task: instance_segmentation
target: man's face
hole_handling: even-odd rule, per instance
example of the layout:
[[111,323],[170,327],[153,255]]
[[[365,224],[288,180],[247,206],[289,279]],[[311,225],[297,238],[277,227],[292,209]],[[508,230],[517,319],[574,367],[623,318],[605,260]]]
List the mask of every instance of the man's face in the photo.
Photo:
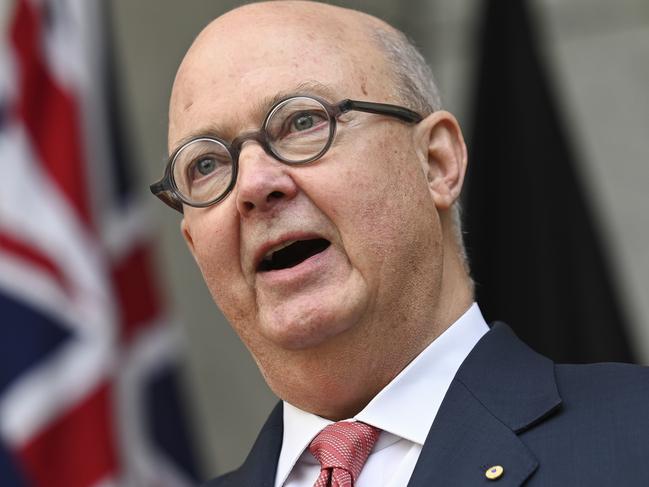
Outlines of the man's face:
[[[334,144],[317,163],[290,167],[270,157],[255,141],[243,144],[236,188],[220,204],[204,209],[185,207],[183,231],[214,299],[253,354],[269,384],[278,395],[300,405],[294,394],[307,383],[319,382],[323,393],[337,381],[335,367],[341,363],[377,372],[399,341],[407,343],[412,316],[439,286],[441,270],[441,230],[422,168],[423,159],[413,143],[416,127],[388,117],[355,112],[342,116]],[[192,135],[210,134],[229,141],[240,133],[259,128],[271,100],[281,94],[314,94],[335,103],[345,98],[384,102],[399,102],[389,96],[392,90],[385,61],[365,35],[346,30],[344,21],[326,22],[327,30],[320,27],[317,12],[293,12],[281,3],[272,12],[256,11],[255,22],[240,12],[220,20],[199,38],[181,67],[174,89],[170,113],[170,150]],[[268,270],[261,262],[275,251],[282,251],[293,266]]]

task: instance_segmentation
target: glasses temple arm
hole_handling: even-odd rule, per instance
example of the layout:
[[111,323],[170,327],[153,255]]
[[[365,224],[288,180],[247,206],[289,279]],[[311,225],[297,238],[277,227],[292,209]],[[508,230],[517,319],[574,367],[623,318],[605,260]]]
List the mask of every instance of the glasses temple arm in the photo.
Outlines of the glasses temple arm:
[[352,110],[376,114],[393,116],[407,122],[412,122],[416,123],[422,120],[422,116],[415,112],[407,108],[396,105],[361,101],[348,99],[343,101],[339,104],[339,108],[342,113]]
[[152,193],[162,201],[169,206],[182,214],[183,212],[183,207],[182,203],[171,191],[168,187],[165,180],[160,181],[150,185],[149,188]]

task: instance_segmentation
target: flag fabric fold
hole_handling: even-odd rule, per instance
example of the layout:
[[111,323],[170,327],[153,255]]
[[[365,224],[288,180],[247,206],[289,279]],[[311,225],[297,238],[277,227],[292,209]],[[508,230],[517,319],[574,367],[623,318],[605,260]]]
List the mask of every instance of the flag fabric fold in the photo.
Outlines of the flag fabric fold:
[[488,0],[485,4],[483,24],[480,36],[480,56],[470,151],[471,158],[464,198],[466,243],[479,302],[487,318],[508,321],[521,337],[539,351],[561,362],[632,361],[625,314],[620,305],[609,266],[564,128],[537,48],[533,23],[524,1],[507,2]]
[[120,148],[113,83],[107,77],[110,58],[104,4],[97,0],[17,0],[0,53],[0,474],[2,487],[181,487],[190,485],[197,472],[179,381],[180,338],[162,301],[154,266],[150,222],[133,183],[133,166]]

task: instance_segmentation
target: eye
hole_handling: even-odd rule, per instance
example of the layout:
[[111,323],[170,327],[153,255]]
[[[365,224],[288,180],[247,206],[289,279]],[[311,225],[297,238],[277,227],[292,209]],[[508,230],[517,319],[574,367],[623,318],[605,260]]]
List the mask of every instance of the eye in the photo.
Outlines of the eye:
[[317,100],[309,97],[294,97],[284,101],[271,111],[268,119],[265,123],[265,129],[270,139],[274,144],[283,143],[298,143],[303,144],[307,141],[320,140],[329,136],[330,118],[324,105]]
[[187,171],[188,182],[195,183],[204,179],[221,176],[230,170],[230,160],[216,155],[206,155],[192,161],[188,166]]
[[287,121],[287,133],[289,134],[307,131],[318,127],[326,122],[327,118],[326,114],[316,111],[310,110],[312,111],[303,111],[293,114]]
[[292,128],[299,131],[307,130],[311,128],[315,125],[313,114],[309,113],[303,113],[294,117],[291,123]]
[[216,160],[208,158],[203,158],[195,163],[195,171],[199,173],[204,176],[208,175],[210,173],[215,170],[216,164]]

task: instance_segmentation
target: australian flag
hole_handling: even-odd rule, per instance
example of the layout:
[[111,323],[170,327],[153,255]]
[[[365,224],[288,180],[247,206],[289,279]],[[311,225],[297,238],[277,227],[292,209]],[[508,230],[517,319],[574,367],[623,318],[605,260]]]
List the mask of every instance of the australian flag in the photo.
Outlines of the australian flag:
[[11,487],[178,487],[191,485],[196,469],[178,390],[179,338],[164,307],[157,284],[152,257],[149,220],[133,189],[132,168],[120,148],[111,83],[103,6],[99,0],[15,0],[0,51],[0,486]]

